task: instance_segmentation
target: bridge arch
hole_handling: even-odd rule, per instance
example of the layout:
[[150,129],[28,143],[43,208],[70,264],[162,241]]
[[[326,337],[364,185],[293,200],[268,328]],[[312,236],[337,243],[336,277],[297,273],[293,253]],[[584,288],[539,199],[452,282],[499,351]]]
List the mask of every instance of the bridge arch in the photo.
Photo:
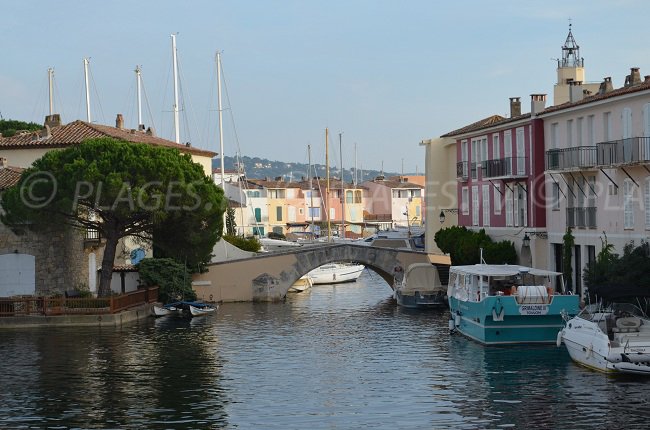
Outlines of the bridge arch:
[[[441,271],[448,270],[449,257],[413,251],[348,244],[326,244],[321,246],[306,246],[282,252],[263,254],[253,257],[209,264],[207,272],[195,275],[193,279],[193,288],[201,300],[216,302],[247,301],[278,301],[284,299],[289,288],[302,276],[322,265],[335,262],[355,262],[363,264],[374,271],[393,288],[393,278],[398,267],[403,270],[413,263],[434,261]],[[446,277],[441,272],[441,279]]]

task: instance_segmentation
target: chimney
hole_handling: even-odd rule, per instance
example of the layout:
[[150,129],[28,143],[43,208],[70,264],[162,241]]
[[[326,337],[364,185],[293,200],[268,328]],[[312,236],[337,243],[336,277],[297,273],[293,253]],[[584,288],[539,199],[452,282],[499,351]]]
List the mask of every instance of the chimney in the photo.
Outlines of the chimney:
[[8,167],[7,160],[6,158],[2,157],[0,157],[0,170],[6,168],[4,167]]
[[150,136],[156,137],[155,136],[155,131],[152,127],[148,127],[145,133]]
[[510,103],[510,116],[511,118],[516,117],[521,115],[521,106],[520,97],[511,97],[510,99],[509,97]]
[[650,83],[650,75],[645,75],[644,78],[644,83]]
[[624,87],[627,87],[635,85],[642,83],[641,82],[640,72],[638,67],[632,67],[630,70],[630,75],[627,75],[625,81]]
[[541,112],[545,109],[546,98],[546,94],[531,94],[531,115],[535,115]]
[[50,129],[57,127],[59,127],[61,124],[60,114],[53,114],[45,117],[45,120],[44,125],[50,127]]
[[613,91],[613,86],[611,81],[611,77],[605,77],[603,81],[600,85],[598,92],[598,94],[605,94],[609,92]]
[[580,101],[583,97],[584,95],[582,85],[582,81],[571,81],[570,84],[569,90],[570,102],[573,103]]
[[124,127],[124,124],[123,115],[118,113],[116,119],[116,128],[121,129],[125,128]]

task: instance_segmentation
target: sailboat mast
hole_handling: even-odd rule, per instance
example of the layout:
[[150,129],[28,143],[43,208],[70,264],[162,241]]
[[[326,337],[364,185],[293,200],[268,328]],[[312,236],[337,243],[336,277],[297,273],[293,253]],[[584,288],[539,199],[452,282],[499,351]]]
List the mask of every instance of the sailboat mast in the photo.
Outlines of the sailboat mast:
[[179,117],[178,96],[178,70],[177,57],[176,38],[176,34],[171,34],[172,46],[173,72],[174,101],[173,107],[174,117],[175,142],[180,143]]
[[85,92],[86,102],[86,106],[87,122],[91,123],[90,101],[89,79],[88,74],[88,67],[89,61],[88,57],[83,59],[84,69]]
[[49,114],[52,115],[54,114],[53,91],[53,79],[54,69],[52,68],[48,68],[48,78],[49,100]]
[[142,119],[142,114],[141,91],[141,69],[139,65],[137,65],[135,71],[136,77],[137,97],[138,119],[138,130],[144,130],[144,125]]
[[355,141],[354,148],[354,155],[355,153],[354,160],[354,172],[355,170],[354,179],[354,185],[355,189],[357,186],[358,180],[357,157],[357,145]]
[[313,188],[312,183],[311,160],[311,145],[308,145],[308,169],[310,197],[310,208],[309,213],[310,211],[311,225],[311,229],[312,235],[314,232],[314,221],[313,216],[314,218],[313,207]]
[[217,82],[218,104],[218,124],[219,130],[220,154],[220,172],[221,186],[225,191],[224,171],[225,167],[224,156],[223,135],[222,114],[221,84],[221,54],[218,50],[216,54],[217,70]]
[[343,167],[342,144],[342,132],[339,132],[339,141],[340,163],[340,174],[341,194],[342,213],[341,215],[342,225],[341,238],[345,238],[345,192],[343,178]]
[[329,165],[329,160],[328,139],[328,128],[325,129],[326,163],[326,204],[325,206],[327,219],[328,233],[328,243],[331,239],[331,222],[329,214],[329,207],[330,187],[330,183],[329,176],[330,178]]

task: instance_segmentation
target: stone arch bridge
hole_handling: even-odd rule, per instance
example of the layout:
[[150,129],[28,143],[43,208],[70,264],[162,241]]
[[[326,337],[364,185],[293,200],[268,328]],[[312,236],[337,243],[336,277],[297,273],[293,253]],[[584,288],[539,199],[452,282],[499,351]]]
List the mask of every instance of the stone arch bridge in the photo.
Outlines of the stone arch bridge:
[[192,285],[197,294],[198,299],[211,302],[260,301],[279,301],[284,299],[289,288],[302,276],[321,265],[334,262],[358,262],[373,270],[392,287],[395,271],[404,270],[412,263],[430,262],[438,267],[442,283],[446,285],[450,261],[448,256],[407,250],[338,243],[300,247],[295,250],[262,254],[253,257],[214,263],[207,265],[208,272],[194,275]]

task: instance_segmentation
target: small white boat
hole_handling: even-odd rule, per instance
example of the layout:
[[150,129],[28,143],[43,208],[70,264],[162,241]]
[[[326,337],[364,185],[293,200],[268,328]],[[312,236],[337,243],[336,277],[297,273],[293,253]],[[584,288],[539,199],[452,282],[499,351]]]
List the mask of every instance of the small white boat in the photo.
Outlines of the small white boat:
[[557,335],[557,347],[564,343],[572,359],[578,364],[604,373],[650,375],[650,319],[637,307],[628,303],[614,303],[606,308],[596,305],[589,305],[576,316],[567,320],[566,325]]
[[153,305],[152,308],[152,315],[156,317],[168,316],[173,315],[177,315],[182,312],[182,309],[174,307],[175,306],[161,306]]
[[190,304],[188,306],[189,312],[192,317],[201,316],[209,314],[216,312],[218,306],[216,306],[206,305],[198,306]]
[[302,292],[312,287],[313,286],[313,282],[312,278],[308,275],[305,275],[300,278],[289,288],[288,292],[297,293]]
[[362,272],[365,266],[361,264],[347,263],[328,263],[330,264],[325,264],[309,272],[308,275],[312,280],[314,285],[321,284],[330,284],[350,282],[355,282]]
[[396,274],[394,286],[395,298],[398,305],[408,308],[415,308],[438,307],[447,305],[447,299],[446,295],[447,287],[442,285],[440,279],[436,265],[429,263],[416,263],[409,266],[401,277]]
[[259,239],[264,252],[274,252],[286,250],[291,250],[302,246],[302,244],[300,243],[277,239],[273,239],[265,237]]

